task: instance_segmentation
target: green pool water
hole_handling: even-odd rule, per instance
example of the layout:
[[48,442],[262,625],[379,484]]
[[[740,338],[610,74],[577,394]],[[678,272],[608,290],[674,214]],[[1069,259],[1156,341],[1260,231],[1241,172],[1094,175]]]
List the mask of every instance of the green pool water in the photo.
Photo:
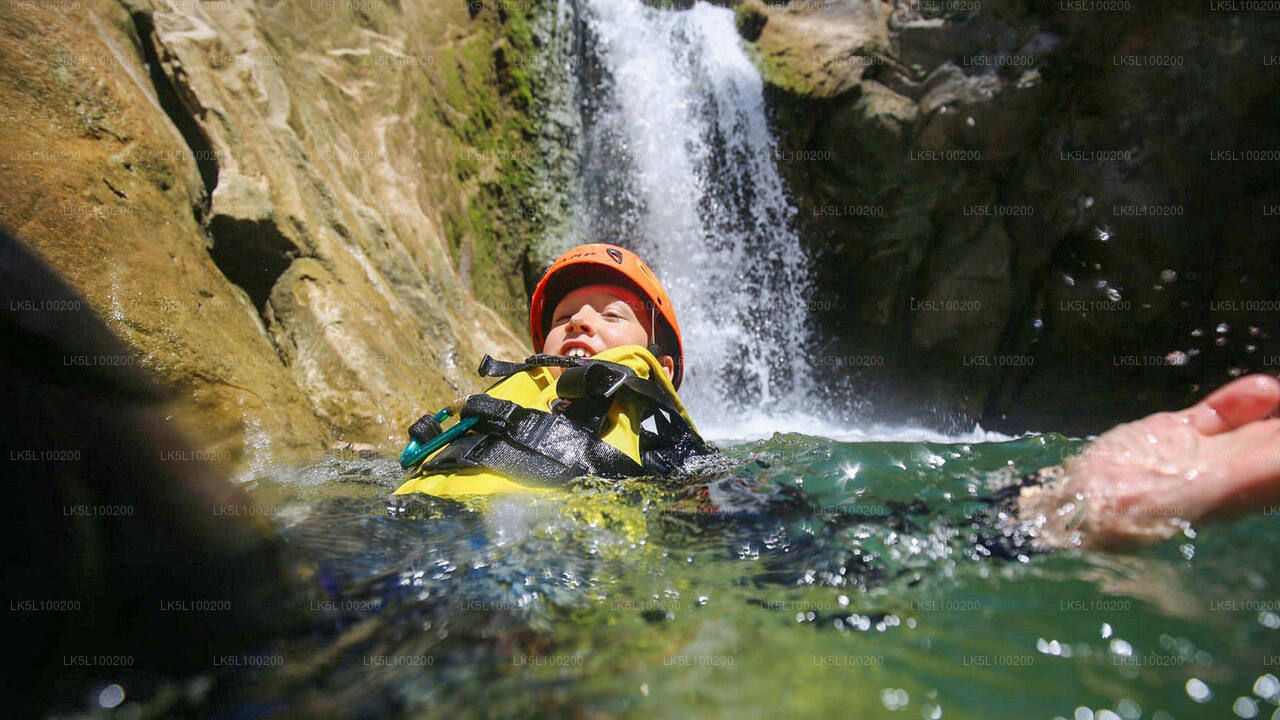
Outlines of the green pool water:
[[309,581],[305,630],[261,649],[273,662],[220,685],[205,709],[217,716],[377,717],[892,718],[1280,718],[1280,549],[1276,515],[1261,515],[1196,531],[1135,555],[1070,551],[1034,552],[1017,533],[1002,532],[986,497],[1024,472],[1059,462],[1082,444],[1059,436],[1034,436],[1001,443],[846,443],[792,434],[724,448],[729,461],[686,483],[583,480],[560,499],[505,498],[476,508],[426,497],[395,505],[388,500],[401,475],[390,460],[334,460],[284,479],[256,481],[251,491],[274,507],[292,559]]

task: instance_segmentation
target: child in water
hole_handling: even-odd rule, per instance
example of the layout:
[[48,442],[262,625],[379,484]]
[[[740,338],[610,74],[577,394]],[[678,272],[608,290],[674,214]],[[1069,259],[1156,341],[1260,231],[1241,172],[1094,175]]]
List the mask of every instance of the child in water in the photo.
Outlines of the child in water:
[[[603,243],[577,247],[558,258],[539,282],[530,302],[530,329],[537,354],[521,365],[485,359],[481,374],[506,378],[485,392],[456,403],[461,422],[447,434],[432,417],[424,417],[409,431],[413,440],[400,463],[409,468],[425,457],[420,470],[397,490],[396,494],[423,493],[441,497],[462,497],[510,492],[553,491],[569,479],[588,474],[610,477],[666,475],[681,469],[689,458],[715,452],[700,437],[676,393],[683,377],[683,355],[680,334],[671,300],[651,269],[632,251]],[[437,438],[449,441],[442,449]]]
[[[1280,513],[1280,447],[1280,380],[1261,374],[1236,379],[1188,410],[1158,413],[1111,429],[1061,466],[1043,469],[1025,480],[1013,506],[1015,516],[1034,527],[1039,540],[1050,545],[1123,549],[1171,538],[1198,520],[1272,508]],[[671,300],[652,271],[635,253],[612,245],[594,244],[572,249],[555,261],[534,290],[529,323],[537,352],[582,361],[602,356],[623,360],[640,374],[667,389],[679,418],[689,419],[673,393],[683,378],[682,343]],[[644,433],[639,430],[642,412],[613,413],[600,435],[642,463],[646,472],[678,466],[687,456],[709,452],[706,446],[683,437],[684,448],[657,454],[663,462],[647,463]],[[555,404],[555,382],[564,368],[542,366],[538,392],[525,396],[525,405]],[[431,485],[408,482],[398,492],[431,492]],[[497,491],[528,490],[525,485],[496,483]]]

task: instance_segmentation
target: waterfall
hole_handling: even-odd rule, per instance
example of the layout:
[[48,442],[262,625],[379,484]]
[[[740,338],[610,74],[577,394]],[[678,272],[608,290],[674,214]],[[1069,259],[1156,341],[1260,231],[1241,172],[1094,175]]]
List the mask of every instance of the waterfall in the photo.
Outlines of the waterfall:
[[540,249],[547,259],[577,243],[607,241],[634,249],[652,265],[673,297],[685,344],[686,374],[681,393],[698,422],[721,436],[750,418],[813,413],[807,266],[775,159],[776,145],[766,122],[762,80],[740,43],[731,10],[700,3],[685,11],[659,10],[636,0],[560,0],[550,51],[557,88],[551,100],[551,129],[544,138],[559,203]]

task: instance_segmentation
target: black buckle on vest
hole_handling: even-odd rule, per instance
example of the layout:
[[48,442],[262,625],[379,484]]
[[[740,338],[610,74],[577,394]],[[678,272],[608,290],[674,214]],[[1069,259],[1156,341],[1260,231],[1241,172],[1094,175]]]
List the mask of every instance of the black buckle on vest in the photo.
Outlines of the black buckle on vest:
[[459,412],[459,417],[477,417],[489,423],[505,427],[510,421],[518,406],[514,403],[506,400],[502,400],[485,394],[475,394],[468,397],[464,405]]
[[586,399],[591,400],[603,400],[610,399],[627,384],[629,368],[599,363],[593,363],[565,369],[556,383],[556,392],[559,397],[570,400]]
[[412,424],[408,431],[410,438],[415,441],[424,444],[441,434],[443,430],[440,422],[435,419],[434,414],[424,415]]

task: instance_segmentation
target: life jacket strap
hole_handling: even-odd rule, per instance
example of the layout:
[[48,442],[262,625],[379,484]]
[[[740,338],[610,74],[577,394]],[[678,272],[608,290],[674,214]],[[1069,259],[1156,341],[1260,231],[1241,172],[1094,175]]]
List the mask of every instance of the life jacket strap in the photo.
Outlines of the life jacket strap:
[[460,412],[460,418],[473,417],[479,419],[473,432],[454,441],[424,466],[431,471],[443,471],[465,467],[485,467],[526,483],[557,485],[586,474],[615,478],[645,475],[644,467],[619,450],[563,415],[525,408],[512,402],[480,394],[470,396]]
[[[422,466],[426,472],[441,472],[470,467],[483,467],[524,483],[558,485],[587,474],[611,478],[635,477],[647,474],[668,474],[678,469],[689,457],[717,452],[703,440],[680,412],[675,400],[663,385],[640,376],[632,368],[613,361],[533,354],[522,363],[503,361],[485,355],[478,370],[480,376],[505,378],[536,367],[565,367],[555,386],[560,400],[550,413],[484,394],[469,395],[456,410],[460,422],[471,423],[465,433],[453,439]],[[653,418],[656,433],[638,427],[641,437],[641,463],[599,437],[600,426],[611,407],[624,394],[641,405],[641,420]],[[421,420],[420,434],[429,435],[436,428]]]

